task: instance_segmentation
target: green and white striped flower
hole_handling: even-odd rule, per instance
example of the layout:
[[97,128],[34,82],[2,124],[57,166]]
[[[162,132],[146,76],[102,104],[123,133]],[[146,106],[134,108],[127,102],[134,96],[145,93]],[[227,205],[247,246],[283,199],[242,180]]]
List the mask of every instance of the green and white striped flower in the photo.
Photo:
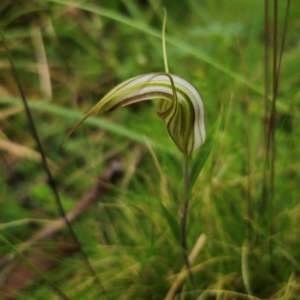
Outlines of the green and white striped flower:
[[203,143],[205,139],[204,111],[202,99],[197,90],[189,82],[178,76],[167,73],[155,73],[135,77],[120,84],[112,90],[105,96],[85,115],[83,119],[78,122],[72,130],[69,135],[86,119],[90,116],[97,113],[102,109],[105,111],[112,111],[120,107],[145,100],[160,99],[157,108],[157,113],[164,122],[172,139],[183,154],[189,155],[196,151]]

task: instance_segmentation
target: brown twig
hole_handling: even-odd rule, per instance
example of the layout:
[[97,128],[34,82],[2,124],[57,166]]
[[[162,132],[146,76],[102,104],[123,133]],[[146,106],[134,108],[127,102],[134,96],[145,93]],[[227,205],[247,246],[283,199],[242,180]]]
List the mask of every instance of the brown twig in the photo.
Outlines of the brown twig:
[[[114,183],[119,177],[121,173],[121,167],[118,162],[114,161],[105,171],[103,175],[97,178],[95,185],[82,197],[74,208],[66,214],[66,219],[71,223],[84,211],[93,203],[101,197],[107,190],[109,186],[109,182]],[[34,235],[18,248],[18,252],[23,252],[30,248],[32,244],[49,239],[63,229],[66,225],[65,218],[61,217],[61,218],[48,224]],[[13,262],[15,257],[14,254],[11,253],[6,256],[0,261],[0,270],[7,266],[12,262]]]

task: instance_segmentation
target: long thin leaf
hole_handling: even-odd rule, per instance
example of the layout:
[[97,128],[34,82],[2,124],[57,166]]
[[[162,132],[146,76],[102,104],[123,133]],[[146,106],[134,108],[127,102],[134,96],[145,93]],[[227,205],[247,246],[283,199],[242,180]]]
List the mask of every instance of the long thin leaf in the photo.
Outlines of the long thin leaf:
[[164,205],[162,202],[160,202],[161,206],[162,212],[165,218],[168,223],[169,227],[170,228],[174,238],[177,244],[180,245],[180,227],[178,222],[176,219],[169,211]]
[[57,293],[60,297],[61,298],[65,300],[69,300],[69,299],[50,279],[41,271],[34,265],[32,263],[24,254],[19,251],[18,250],[12,243],[3,236],[0,235],[0,239],[14,251],[19,257],[22,260],[28,264],[30,268],[34,270],[40,277],[44,279],[49,286]]
[[[85,122],[85,124],[99,128],[104,129],[112,133],[132,140],[141,143],[145,144],[145,139],[144,134],[140,134],[128,129],[123,126],[115,124],[102,118],[90,117]],[[78,121],[85,117],[83,113],[67,108],[56,106],[52,104],[46,102],[40,101],[30,101],[29,99],[28,104],[31,109],[37,111],[45,112],[54,115],[63,117],[64,119],[68,119],[74,121]],[[156,141],[147,138],[153,148],[157,149],[164,152],[174,156],[178,155],[178,152],[175,147],[166,146]],[[0,104],[3,104],[17,106],[22,105],[21,101],[17,98],[13,97],[0,96]]]
[[[134,28],[135,29],[146,33],[151,36],[161,39],[161,32],[157,30],[152,28],[146,24],[141,21],[137,21],[124,16],[112,10],[97,6],[87,3],[77,3],[73,1],[57,0],[47,0],[50,2],[58,3],[64,5],[68,5],[103,16],[118,22]],[[176,47],[184,52],[192,55],[202,61],[210,65],[219,70],[243,84],[246,84],[245,80],[243,76],[232,71],[220,63],[216,61],[210,56],[194,46],[190,45],[186,42],[174,37],[168,37],[165,41]],[[250,82],[246,83],[250,89],[256,92],[261,95],[263,95],[263,89],[255,85]],[[281,101],[277,101],[277,105],[279,109],[286,112],[288,108],[286,104]]]
[[222,117],[222,109],[216,121],[206,139],[204,143],[196,154],[194,159],[193,161],[190,180],[189,192],[190,194],[192,190],[197,180],[197,179],[207,160],[213,147],[213,146],[217,132],[218,132]]
[[66,216],[55,181],[54,182],[53,176],[49,168],[45,153],[36,127],[34,119],[31,113],[30,107],[28,106],[28,102],[20,79],[17,71],[15,67],[14,61],[9,48],[6,42],[5,36],[0,25],[0,34],[6,53],[11,69],[12,73],[20,94],[28,121],[29,126],[32,135],[36,143],[39,152],[41,156],[42,165],[48,178],[48,183],[51,188],[58,208],[61,216],[64,218],[66,224],[71,234],[75,240],[78,245],[81,252],[91,273],[94,277],[95,283],[102,289],[101,294],[106,292],[105,291],[100,282],[95,271],[89,261],[71,225]]

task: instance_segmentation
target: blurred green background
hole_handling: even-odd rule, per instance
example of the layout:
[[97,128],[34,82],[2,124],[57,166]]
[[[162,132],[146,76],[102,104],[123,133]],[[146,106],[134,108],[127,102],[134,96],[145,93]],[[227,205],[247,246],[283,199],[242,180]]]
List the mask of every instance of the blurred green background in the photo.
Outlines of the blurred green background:
[[[299,116],[300,110],[299,74],[300,60],[300,5],[291,0],[281,66],[277,101],[274,197],[272,207],[261,205],[271,199],[262,199],[265,148],[264,144],[265,38],[264,0],[207,1],[127,0],[96,1],[34,0],[28,1],[2,0],[0,6],[0,22],[8,44],[64,207],[67,212],[95,185],[96,179],[114,159],[120,163],[124,174],[115,187],[110,189],[71,225],[106,291],[102,299],[164,299],[183,265],[180,249],[175,240],[166,214],[161,207],[162,202],[174,218],[178,219],[182,180],[181,170],[182,157],[170,138],[164,125],[155,112],[156,101],[148,101],[88,119],[71,137],[66,145],[62,147],[67,134],[77,121],[114,86],[131,77],[164,70],[161,40],[164,7],[168,13],[166,32],[169,71],[186,79],[198,89],[204,102],[206,128],[208,133],[223,107],[223,121],[210,157],[198,180],[192,196],[188,221],[188,243],[191,250],[201,234],[204,242],[193,264],[197,283],[197,290],[184,278],[174,299],[297,299],[300,292],[299,264],[300,172]],[[46,222],[58,219],[60,215],[24,111],[16,82],[12,74],[5,49],[1,41],[0,53],[0,234],[17,247],[34,235]],[[99,290],[79,251],[70,255],[62,255],[50,269],[43,272],[71,299],[100,299]],[[57,294],[39,275],[16,292],[11,299],[58,299]],[[283,39],[287,1],[278,1],[278,50]],[[70,236],[67,226],[50,241],[32,247],[60,247]],[[248,221],[247,198],[249,173],[251,177],[252,218]],[[272,33],[270,24],[269,80],[272,80]],[[1,258],[14,250],[2,241],[0,251]],[[8,268],[0,272],[0,285],[12,271]],[[251,247],[247,244],[249,222],[253,232]],[[274,3],[270,1],[268,11],[271,23]],[[247,108],[249,112],[250,130],[247,130]],[[247,134],[251,146],[247,152]],[[271,99],[273,89],[270,83],[269,94]]]

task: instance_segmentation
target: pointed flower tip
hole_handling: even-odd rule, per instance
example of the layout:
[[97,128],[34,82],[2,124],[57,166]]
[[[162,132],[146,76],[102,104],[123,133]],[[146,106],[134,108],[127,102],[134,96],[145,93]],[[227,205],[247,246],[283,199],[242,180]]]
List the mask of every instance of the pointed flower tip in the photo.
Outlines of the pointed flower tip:
[[204,111],[203,102],[200,95],[194,86],[184,79],[176,75],[165,73],[155,73],[140,76],[130,79],[120,84],[112,90],[105,96],[87,113],[83,119],[79,121],[71,131],[68,136],[87,118],[93,114],[97,113],[102,109],[106,111],[112,111],[120,107],[146,100],[156,99],[160,99],[157,108],[157,113],[164,122],[172,139],[179,149],[184,154],[189,155],[196,151],[203,143],[205,139]]

